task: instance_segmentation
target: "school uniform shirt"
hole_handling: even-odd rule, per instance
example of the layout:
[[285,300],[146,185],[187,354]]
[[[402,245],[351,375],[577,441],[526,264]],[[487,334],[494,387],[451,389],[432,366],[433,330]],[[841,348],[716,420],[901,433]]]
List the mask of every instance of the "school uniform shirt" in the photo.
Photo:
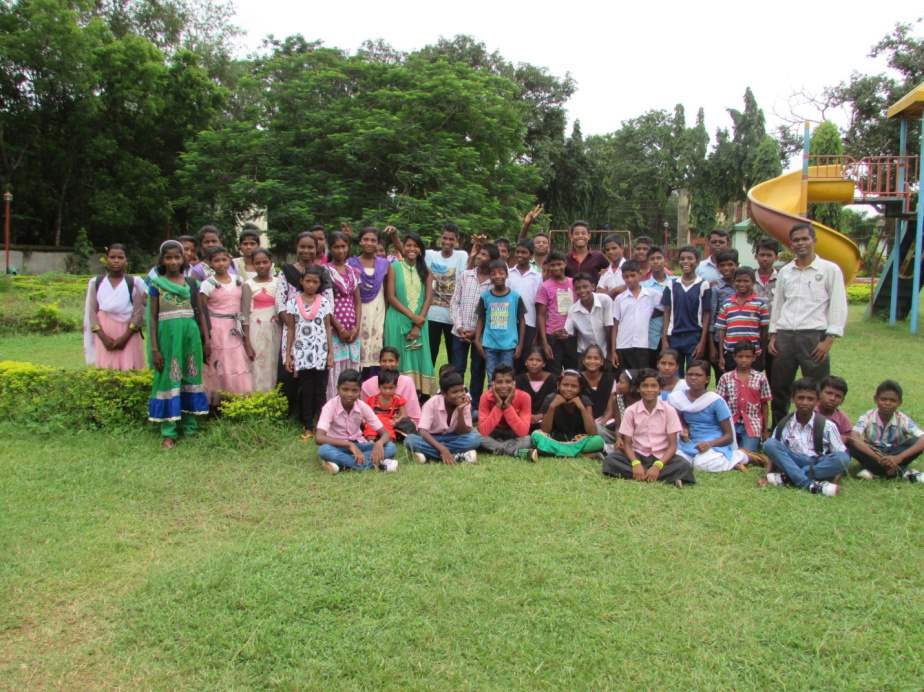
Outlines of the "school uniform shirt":
[[605,357],[608,351],[609,341],[606,330],[613,326],[613,300],[605,294],[599,293],[591,293],[593,301],[589,310],[579,300],[572,305],[568,312],[565,323],[565,330],[571,335],[577,334],[578,340],[577,351],[582,354],[592,345],[597,345],[602,349]]
[[[817,416],[814,412],[811,418],[804,426],[798,422],[797,416],[793,415],[782,432],[781,441],[792,451],[810,457],[816,457],[814,442],[814,426]],[[847,450],[834,423],[826,419],[823,435],[822,449],[824,455]]]
[[901,411],[896,411],[888,422],[883,424],[878,414],[878,410],[874,408],[861,415],[853,427],[853,431],[859,434],[866,443],[881,449],[896,446],[921,437],[924,433],[911,418]]
[[611,291],[617,288],[624,287],[625,283],[622,275],[621,266],[625,261],[624,257],[619,263],[619,267],[614,270],[611,264],[605,269],[597,283],[597,291]]
[[709,330],[714,340],[718,339],[716,323],[717,315],[724,304],[735,295],[735,289],[733,284],[720,277],[711,287],[711,297],[710,318],[711,322]]
[[[656,351],[659,347],[663,325],[663,311],[658,311],[653,314],[649,323],[649,348]],[[646,280],[641,282],[641,286],[658,290],[659,295],[663,295],[663,290],[669,287],[676,278],[665,270],[665,277],[664,281],[659,281],[652,276]]]
[[463,250],[454,250],[449,258],[443,256],[442,251],[429,249],[425,252],[425,263],[431,274],[432,284],[432,301],[427,315],[428,320],[443,323],[451,323],[449,307],[454,291],[457,278],[465,271],[468,260],[468,254]]
[[716,387],[716,393],[725,400],[732,414],[732,423],[742,423],[745,429],[745,433],[750,437],[760,437],[763,428],[762,403],[771,401],[772,397],[769,383],[764,373],[751,369],[743,388],[736,369],[725,373],[720,377]]
[[572,278],[567,277],[561,281],[550,279],[543,281],[536,295],[535,302],[546,306],[546,334],[552,334],[556,331],[564,328],[565,323],[568,312],[575,301]]
[[670,438],[682,432],[682,426],[677,410],[659,398],[650,413],[642,400],[627,407],[623,413],[618,433],[632,438],[633,448],[639,455],[652,456],[666,462],[671,460],[662,458],[669,446]]
[[[572,403],[564,403],[555,410],[552,429],[549,435],[552,439],[559,441],[571,441],[578,435],[587,435],[584,425],[583,416],[578,413],[576,406]],[[540,411],[543,415],[548,411],[557,393],[552,393],[544,400]],[[582,402],[588,409],[592,409],[592,403],[588,397],[580,395]]]
[[467,403],[454,409],[451,416],[447,422],[447,410],[444,395],[438,394],[431,397],[422,407],[420,421],[418,428],[429,432],[433,435],[438,435],[455,432],[461,416],[467,428],[472,428],[471,404]]
[[526,308],[524,320],[527,327],[536,327],[536,312],[535,301],[536,295],[543,281],[541,271],[532,262],[526,272],[522,272],[516,265],[508,270],[507,286],[518,294],[522,298]]
[[766,301],[769,309],[773,302],[774,291],[776,286],[778,272],[774,269],[769,276],[764,279],[759,272],[755,272],[756,280],[753,288],[757,294]]
[[769,330],[771,334],[781,330],[817,330],[833,336],[843,336],[847,318],[847,301],[842,271],[833,263],[816,256],[806,268],[800,268],[792,261],[779,270],[771,311]]
[[648,334],[649,322],[654,311],[661,309],[661,294],[655,289],[640,287],[636,297],[629,289],[618,295],[613,304],[613,312],[614,328],[618,329],[616,337],[616,349],[643,348],[648,350]]
[[689,286],[685,285],[680,277],[664,290],[661,303],[662,307],[667,306],[671,307],[670,317],[666,334],[678,336],[691,333],[700,334],[703,324],[703,312],[710,305],[711,293],[708,282],[698,276]]
[[579,261],[573,252],[569,252],[566,259],[566,265],[565,274],[569,277],[573,277],[579,273],[586,273],[591,277],[594,284],[596,285],[602,271],[611,265],[604,254],[596,250],[590,250],[581,262]]
[[484,327],[481,339],[483,348],[495,350],[514,350],[518,344],[519,336],[519,320],[526,310],[523,301],[516,292],[508,288],[506,294],[498,296],[491,290],[483,292],[476,308],[477,316],[483,320]]
[[695,271],[696,275],[711,284],[719,280],[721,277],[717,264],[713,261],[711,255],[702,260],[697,266]]
[[462,272],[461,276],[457,279],[450,305],[450,321],[453,325],[452,333],[457,336],[461,336],[463,331],[474,331],[477,324],[477,317],[476,310],[482,292],[490,288],[492,284],[489,277],[479,282],[477,269],[470,269]]
[[725,351],[733,352],[736,344],[740,342],[749,342],[755,344],[757,355],[761,354],[760,338],[762,328],[768,327],[770,319],[769,310],[764,300],[754,293],[742,299],[736,294],[726,301],[720,310],[715,321],[716,331],[725,330]]
[[318,429],[325,430],[330,437],[340,440],[347,440],[355,442],[366,442],[362,431],[364,425],[369,426],[373,431],[378,432],[383,428],[383,424],[369,405],[358,398],[348,412],[343,406],[341,400],[338,395],[326,403],[322,409],[317,424]]

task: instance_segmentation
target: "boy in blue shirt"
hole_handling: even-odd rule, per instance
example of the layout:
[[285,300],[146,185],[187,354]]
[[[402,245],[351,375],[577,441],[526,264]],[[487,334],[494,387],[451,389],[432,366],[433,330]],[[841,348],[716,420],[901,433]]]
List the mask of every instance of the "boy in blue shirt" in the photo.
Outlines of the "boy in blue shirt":
[[475,333],[475,347],[485,360],[488,381],[492,381],[495,367],[503,362],[512,367],[515,359],[519,358],[525,336],[525,305],[519,295],[506,286],[508,269],[505,261],[498,259],[490,262],[488,268],[492,287],[481,294],[476,311],[478,317]]

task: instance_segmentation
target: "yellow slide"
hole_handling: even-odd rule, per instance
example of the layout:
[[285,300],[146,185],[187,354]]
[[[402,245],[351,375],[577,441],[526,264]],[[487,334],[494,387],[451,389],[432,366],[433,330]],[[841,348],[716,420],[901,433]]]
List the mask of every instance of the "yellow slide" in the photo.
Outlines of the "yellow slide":
[[858,271],[861,257],[858,246],[844,234],[804,216],[806,202],[851,204],[854,199],[854,182],[842,178],[840,165],[809,166],[809,178],[807,186],[807,199],[803,200],[802,188],[803,183],[801,170],[790,172],[758,184],[749,190],[748,195],[751,219],[764,231],[785,245],[789,243],[789,231],[796,222],[810,223],[815,229],[817,254],[839,266],[844,276],[845,284],[850,285]]

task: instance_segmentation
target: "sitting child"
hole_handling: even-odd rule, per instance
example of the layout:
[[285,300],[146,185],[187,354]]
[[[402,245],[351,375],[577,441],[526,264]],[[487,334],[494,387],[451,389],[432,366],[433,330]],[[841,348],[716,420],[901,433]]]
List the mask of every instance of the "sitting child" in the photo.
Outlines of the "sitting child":
[[830,482],[845,473],[850,462],[850,457],[834,424],[815,411],[818,400],[818,390],[815,381],[809,378],[802,378],[794,382],[792,395],[795,411],[782,419],[762,448],[773,466],[780,472],[769,472],[760,485],[782,486],[787,479],[797,486],[815,494],[834,497],[839,491],[838,483]]
[[424,463],[428,460],[439,460],[448,465],[453,465],[457,462],[475,463],[477,459],[476,449],[481,445],[481,435],[472,427],[471,402],[465,389],[462,376],[450,368],[440,371],[440,392],[429,398],[422,408],[417,434],[408,435],[404,446],[411,452],[418,463]]
[[924,473],[909,469],[909,465],[924,451],[924,432],[905,414],[898,410],[904,400],[901,386],[893,380],[885,380],[876,388],[874,400],[877,407],[860,416],[850,436],[849,444],[852,455],[864,466],[856,477],[871,481],[875,476],[902,479],[917,483],[924,483]]
[[636,374],[637,390],[641,398],[626,409],[619,427],[620,445],[605,458],[602,470],[605,475],[649,482],[658,480],[675,483],[678,487],[695,481],[691,464],[677,454],[677,435],[681,432],[682,426],[677,412],[660,398],[660,384],[657,372],[650,369],[642,369]]
[[835,424],[845,445],[848,443],[853,427],[849,417],[839,409],[845,399],[848,392],[847,382],[843,378],[836,376],[827,376],[821,381],[819,399],[816,410]]
[[623,370],[614,383],[607,407],[603,415],[597,419],[597,432],[603,439],[605,444],[604,451],[608,453],[618,447],[618,432],[622,417],[628,407],[640,400],[635,381],[639,371]]
[[[419,421],[421,410],[414,381],[408,376],[399,373],[395,390],[396,394],[405,400],[406,414],[415,424]],[[379,374],[384,371],[393,371],[397,373],[400,360],[400,355],[397,349],[393,347],[387,346],[381,349],[379,357]],[[362,383],[362,395],[366,399],[379,393],[379,384],[378,375],[374,375]]]
[[[378,376],[378,394],[367,397],[365,401],[373,410],[392,440],[397,440],[395,424],[402,420],[408,420],[405,408],[406,404],[406,399],[396,394],[396,388],[399,375],[395,370],[381,370]],[[379,433],[376,429],[367,424],[363,431],[365,436],[370,439],[375,439]]]
[[[337,382],[338,396],[323,405],[317,424],[316,441],[319,446],[318,452],[322,468],[330,474],[336,474],[342,469],[365,470],[375,467],[388,471],[396,471],[398,464],[394,458],[396,449],[382,423],[369,405],[359,399],[361,376],[357,370],[347,369],[340,373]],[[378,438],[374,443],[366,440],[362,433],[363,423],[378,432]]]
[[535,450],[531,450],[532,444],[529,436],[531,417],[531,403],[529,395],[525,392],[515,389],[513,369],[510,365],[503,363],[495,367],[492,376],[492,388],[481,397],[479,404],[478,429],[481,436],[481,448],[490,453],[521,457],[535,461]]
[[663,348],[657,361],[657,367],[661,389],[661,399],[666,401],[668,397],[680,381],[679,375],[680,355],[674,348]]
[[525,360],[526,372],[517,376],[515,381],[517,389],[526,392],[531,398],[531,429],[536,429],[541,423],[543,416],[541,408],[547,396],[557,391],[557,377],[546,371],[546,361],[542,348],[534,346],[530,351]]
[[768,381],[764,373],[753,368],[753,364],[757,356],[756,347],[751,341],[738,341],[733,350],[735,369],[726,371],[719,379],[715,392],[723,398],[732,413],[732,418],[738,446],[747,453],[757,453],[762,441],[769,437],[768,422],[769,403],[772,398]]
[[581,374],[574,370],[564,370],[559,379],[557,393],[548,395],[542,406],[543,417],[540,430],[534,431],[531,435],[533,442],[539,453],[559,457],[575,457],[585,454],[602,452],[604,445],[603,438],[598,435],[590,400],[580,395],[581,387]]

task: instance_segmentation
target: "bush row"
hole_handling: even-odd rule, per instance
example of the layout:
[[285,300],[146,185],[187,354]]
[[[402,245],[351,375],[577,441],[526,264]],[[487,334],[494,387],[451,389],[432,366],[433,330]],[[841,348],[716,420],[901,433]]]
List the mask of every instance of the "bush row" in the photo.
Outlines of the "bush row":
[[[147,408],[152,379],[151,371],[133,371],[125,372],[90,368],[67,370],[15,361],[0,361],[0,417],[31,428],[94,429],[131,427],[147,424]],[[232,421],[266,421],[283,419],[287,413],[287,402],[278,389],[270,392],[245,395],[229,395],[221,404],[221,416]]]

